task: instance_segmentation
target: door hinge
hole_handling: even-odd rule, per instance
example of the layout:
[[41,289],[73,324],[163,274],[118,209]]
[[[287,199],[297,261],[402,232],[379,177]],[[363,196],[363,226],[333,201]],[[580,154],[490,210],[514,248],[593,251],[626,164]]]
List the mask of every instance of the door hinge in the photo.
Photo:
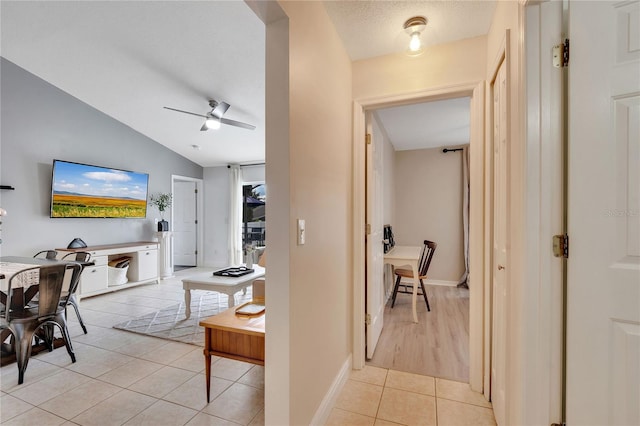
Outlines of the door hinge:
[[559,235],[553,235],[553,253],[555,257],[569,258],[569,238],[566,233]]
[[197,256],[198,252],[196,249],[194,253],[195,253]]
[[567,67],[569,63],[569,39],[565,39],[562,43],[557,45],[553,47],[552,51],[553,59],[553,67],[560,68]]
[[370,224],[366,224],[365,229],[365,231],[366,235],[370,235],[371,233],[371,226]]
[[365,313],[365,323],[367,326],[371,325],[371,315],[367,313],[366,315]]
[[197,219],[193,222],[196,224],[198,224],[198,220]]
[[366,134],[365,139],[366,145],[371,144],[371,134]]
[[198,193],[198,189],[196,189],[198,188],[194,189],[194,193],[197,194]]

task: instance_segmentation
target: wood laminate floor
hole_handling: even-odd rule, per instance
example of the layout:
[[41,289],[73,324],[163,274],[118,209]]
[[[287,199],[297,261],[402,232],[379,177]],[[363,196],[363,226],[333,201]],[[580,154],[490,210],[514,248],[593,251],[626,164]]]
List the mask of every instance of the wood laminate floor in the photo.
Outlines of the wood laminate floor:
[[469,289],[441,286],[432,286],[426,285],[426,289],[431,309],[428,313],[423,299],[419,295],[417,301],[418,324],[412,322],[411,295],[405,294],[398,294],[394,308],[391,308],[391,300],[386,304],[384,316],[384,327],[373,358],[367,361],[367,365],[464,382],[469,381]]

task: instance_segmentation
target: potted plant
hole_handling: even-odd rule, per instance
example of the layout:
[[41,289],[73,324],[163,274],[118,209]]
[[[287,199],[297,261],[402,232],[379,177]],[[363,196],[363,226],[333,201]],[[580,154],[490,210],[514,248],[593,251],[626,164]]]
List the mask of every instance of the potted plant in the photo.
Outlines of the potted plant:
[[151,195],[150,198],[149,204],[155,206],[159,210],[162,220],[158,222],[158,232],[168,231],[168,222],[164,218],[164,212],[167,208],[171,206],[172,202],[172,193],[157,193]]

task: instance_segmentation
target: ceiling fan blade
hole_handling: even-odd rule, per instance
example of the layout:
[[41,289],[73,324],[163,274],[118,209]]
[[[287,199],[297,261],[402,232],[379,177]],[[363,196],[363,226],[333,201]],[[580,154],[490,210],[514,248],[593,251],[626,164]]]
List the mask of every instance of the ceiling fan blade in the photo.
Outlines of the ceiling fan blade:
[[221,118],[226,112],[229,109],[230,105],[224,102],[219,102],[217,106],[211,111],[211,114],[217,118]]
[[220,119],[221,123],[230,125],[234,126],[251,130],[255,130],[255,126],[237,121],[223,118]]
[[164,106],[163,108],[174,111],[187,114],[205,118],[209,118],[205,115],[199,114],[186,111],[173,108]]

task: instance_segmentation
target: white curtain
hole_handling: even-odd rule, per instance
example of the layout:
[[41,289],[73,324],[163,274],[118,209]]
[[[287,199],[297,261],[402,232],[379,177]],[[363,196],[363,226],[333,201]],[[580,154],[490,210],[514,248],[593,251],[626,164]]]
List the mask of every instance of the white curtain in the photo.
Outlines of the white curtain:
[[230,194],[229,227],[229,239],[228,243],[229,255],[229,263],[232,265],[239,265],[243,263],[242,236],[242,210],[243,206],[242,191],[243,180],[242,177],[242,171],[239,165],[232,165],[229,167],[230,175]]
[[463,224],[464,246],[464,254],[465,270],[458,283],[458,286],[468,287],[469,265],[469,185],[470,181],[469,172],[469,145],[462,148],[462,171],[463,195],[462,199],[463,207]]

